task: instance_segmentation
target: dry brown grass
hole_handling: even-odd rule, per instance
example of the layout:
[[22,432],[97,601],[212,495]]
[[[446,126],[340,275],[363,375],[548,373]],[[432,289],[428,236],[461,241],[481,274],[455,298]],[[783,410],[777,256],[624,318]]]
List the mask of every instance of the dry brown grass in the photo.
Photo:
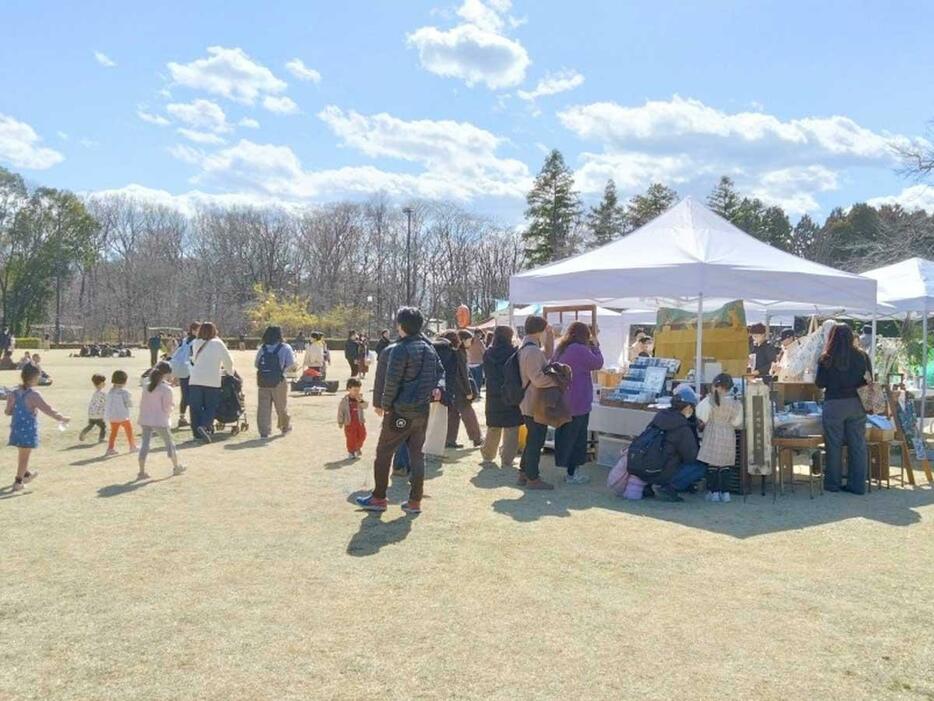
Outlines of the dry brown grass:
[[[334,425],[337,398],[292,399],[296,431],[286,438],[257,446],[255,429],[235,439],[182,451],[190,472],[174,479],[163,452],[151,456],[152,482],[134,485],[135,460],[130,456],[98,461],[102,449],[74,445],[94,370],[124,367],[137,375],[146,361],[68,359],[53,351],[45,363],[57,381],[44,396],[75,418],[74,430],[62,435],[46,420],[35,464],[43,474],[23,495],[0,492],[0,699],[355,699],[376,696],[397,699],[934,699],[931,659],[934,652],[934,493],[929,489],[890,490],[863,498],[832,494],[810,501],[804,489],[773,504],[770,498],[714,506],[695,498],[682,505],[620,502],[602,488],[603,469],[589,466],[594,485],[525,494],[498,470],[479,470],[477,453],[466,453],[431,473],[423,515],[409,519],[395,506],[380,519],[355,511],[347,498],[371,483],[374,419],[363,462],[343,464],[342,436]],[[13,450],[7,449],[3,483],[12,481]],[[395,483],[391,494],[397,506],[406,487]]]

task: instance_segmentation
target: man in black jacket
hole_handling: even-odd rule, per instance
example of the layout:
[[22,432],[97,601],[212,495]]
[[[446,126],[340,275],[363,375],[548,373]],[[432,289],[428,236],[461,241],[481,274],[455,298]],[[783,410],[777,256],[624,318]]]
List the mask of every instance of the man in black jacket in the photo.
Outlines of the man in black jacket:
[[374,464],[374,491],[369,495],[355,499],[357,504],[367,511],[385,511],[388,505],[387,493],[392,457],[403,442],[408,448],[410,467],[410,493],[408,501],[402,504],[402,509],[408,513],[420,513],[420,503],[423,495],[424,461],[422,450],[427,427],[430,402],[439,400],[444,381],[444,373],[437,354],[432,346],[421,334],[423,318],[419,310],[413,307],[402,307],[395,316],[399,330],[399,340],[389,346],[380,354],[376,371],[373,402],[375,413],[383,419]]
[[379,340],[376,345],[375,350],[377,358],[381,355],[382,351],[386,349],[392,342],[389,336],[389,329],[385,329],[381,331]]
[[352,330],[348,332],[348,337],[345,344],[344,355],[350,367],[351,373],[351,377],[356,377],[359,369],[358,362],[360,351],[360,344],[356,332]]

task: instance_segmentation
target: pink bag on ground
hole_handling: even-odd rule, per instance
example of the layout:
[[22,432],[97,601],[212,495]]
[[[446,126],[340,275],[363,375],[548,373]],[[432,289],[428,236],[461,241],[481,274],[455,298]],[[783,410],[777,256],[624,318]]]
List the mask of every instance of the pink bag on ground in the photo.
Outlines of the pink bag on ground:
[[646,483],[642,480],[634,475],[630,475],[626,485],[625,491],[623,492],[622,497],[629,500],[640,500],[643,498],[643,494]]
[[623,496],[629,481],[634,478],[628,472],[627,466],[628,464],[628,454],[624,452],[620,457],[617,463],[611,470],[608,476],[607,483],[608,488],[612,489],[617,496]]

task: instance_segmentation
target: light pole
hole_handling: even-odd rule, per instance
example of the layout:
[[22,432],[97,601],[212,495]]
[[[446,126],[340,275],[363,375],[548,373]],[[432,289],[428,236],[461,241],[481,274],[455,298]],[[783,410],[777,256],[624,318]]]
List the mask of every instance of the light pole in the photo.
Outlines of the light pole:
[[411,237],[413,209],[410,207],[406,207],[402,210],[407,216],[406,252],[406,305],[411,307],[412,301],[411,268]]

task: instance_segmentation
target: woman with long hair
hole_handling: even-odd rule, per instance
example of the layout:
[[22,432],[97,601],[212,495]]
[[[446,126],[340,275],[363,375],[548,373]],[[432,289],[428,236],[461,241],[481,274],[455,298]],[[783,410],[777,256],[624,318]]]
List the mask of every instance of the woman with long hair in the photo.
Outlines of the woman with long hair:
[[518,451],[519,428],[524,421],[518,406],[506,403],[503,393],[505,363],[516,351],[513,328],[506,326],[495,326],[492,343],[483,353],[483,369],[486,380],[485,414],[487,431],[481,451],[484,463],[492,465],[500,449],[501,467],[505,469],[513,468]]
[[197,337],[192,346],[189,386],[189,399],[191,415],[191,424],[194,437],[207,443],[211,443],[215,415],[221,400],[221,385],[222,369],[229,374],[233,372],[233,362],[227,347],[219,336],[216,326],[211,322],[203,322],[200,326]]
[[603,368],[604,360],[598,344],[588,325],[579,321],[574,321],[568,327],[557,345],[552,361],[569,365],[573,374],[567,397],[572,420],[555,431],[555,465],[567,469],[565,481],[569,484],[584,484],[590,480],[587,476],[577,472],[577,468],[587,462],[587,452],[589,416],[593,401],[593,387],[591,372]]
[[269,438],[271,431],[271,418],[273,405],[277,416],[277,425],[283,436],[291,431],[290,417],[287,410],[288,388],[286,373],[295,366],[295,358],[293,348],[284,341],[281,326],[268,326],[264,332],[261,345],[257,352],[254,363],[257,370],[258,400],[257,405],[257,426],[261,438]]
[[[822,418],[827,457],[827,462],[824,479],[825,489],[832,492],[843,491],[859,494],[865,493],[868,461],[868,453],[865,438],[865,413],[857,389],[867,384],[867,375],[872,378],[872,370],[869,357],[857,347],[851,328],[844,324],[836,324],[830,331],[827,342],[818,364],[816,384],[825,390]],[[847,485],[842,487],[842,448],[847,445],[848,468]]]

